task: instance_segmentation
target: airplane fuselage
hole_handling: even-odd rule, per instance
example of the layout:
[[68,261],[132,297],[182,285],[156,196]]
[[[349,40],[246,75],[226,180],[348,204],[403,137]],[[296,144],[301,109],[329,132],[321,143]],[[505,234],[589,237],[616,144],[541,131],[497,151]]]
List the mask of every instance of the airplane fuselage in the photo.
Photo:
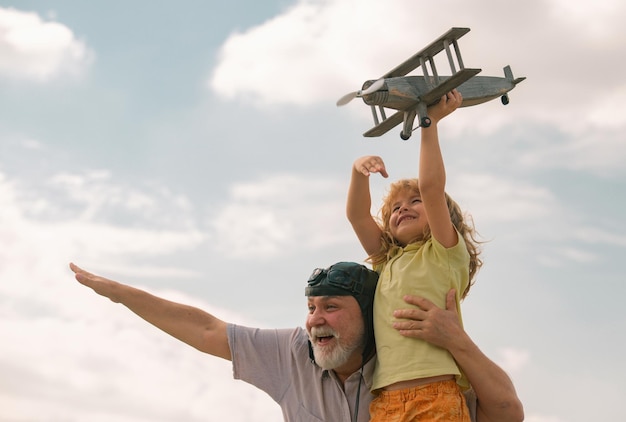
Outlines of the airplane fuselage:
[[[363,101],[369,106],[381,106],[398,110],[410,110],[417,106],[422,100],[422,96],[431,90],[435,84],[434,78],[430,77],[428,82],[424,76],[401,76],[403,77],[387,78],[382,88],[374,93],[363,96]],[[514,81],[505,77],[475,76],[456,87],[464,98],[461,107],[477,105],[503,96],[515,87]],[[439,76],[440,84],[451,76]],[[364,87],[368,86],[375,81],[365,81]],[[436,100],[427,105],[435,104]]]

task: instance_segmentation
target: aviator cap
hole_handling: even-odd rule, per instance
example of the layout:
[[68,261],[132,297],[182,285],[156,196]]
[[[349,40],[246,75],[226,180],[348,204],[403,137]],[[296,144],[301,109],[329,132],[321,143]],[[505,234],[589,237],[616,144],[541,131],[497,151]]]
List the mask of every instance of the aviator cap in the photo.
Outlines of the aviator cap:
[[353,262],[339,262],[325,269],[318,268],[313,272],[308,281],[308,285],[305,289],[305,296],[353,296],[357,301],[360,307],[364,321],[366,340],[366,344],[363,356],[367,358],[374,349],[373,314],[373,303],[374,295],[378,278],[378,274],[364,266]]

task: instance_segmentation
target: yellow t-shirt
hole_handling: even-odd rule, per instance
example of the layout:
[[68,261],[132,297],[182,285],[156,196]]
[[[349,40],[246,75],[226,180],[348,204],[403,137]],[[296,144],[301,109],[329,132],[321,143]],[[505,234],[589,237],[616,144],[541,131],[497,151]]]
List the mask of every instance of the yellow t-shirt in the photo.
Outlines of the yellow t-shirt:
[[434,346],[425,341],[402,336],[392,327],[394,310],[410,306],[402,299],[404,295],[410,294],[425,297],[439,307],[445,308],[445,299],[447,292],[454,287],[457,293],[457,306],[460,315],[459,299],[469,282],[469,263],[470,257],[463,239],[459,233],[457,245],[447,249],[434,239],[408,245],[397,249],[389,261],[380,267],[375,268],[380,274],[374,301],[374,327],[377,355],[372,391],[376,390],[397,382],[434,376],[451,374],[456,376],[458,384],[463,388],[467,388],[468,384],[449,352],[444,349]]

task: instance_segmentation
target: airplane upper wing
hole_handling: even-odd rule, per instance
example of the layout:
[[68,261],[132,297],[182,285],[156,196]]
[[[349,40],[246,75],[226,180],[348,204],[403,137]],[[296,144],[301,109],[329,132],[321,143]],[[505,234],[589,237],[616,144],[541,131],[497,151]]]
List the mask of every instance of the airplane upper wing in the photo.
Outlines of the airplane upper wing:
[[444,49],[444,41],[446,40],[450,42],[457,40],[471,30],[468,28],[461,28],[453,27],[439,38],[395,68],[381,77],[384,78],[389,78],[393,77],[404,76],[413,70],[420,66],[420,58],[433,57]]
[[404,121],[404,111],[402,110],[395,113],[378,124],[363,134],[364,137],[375,137],[380,136]]

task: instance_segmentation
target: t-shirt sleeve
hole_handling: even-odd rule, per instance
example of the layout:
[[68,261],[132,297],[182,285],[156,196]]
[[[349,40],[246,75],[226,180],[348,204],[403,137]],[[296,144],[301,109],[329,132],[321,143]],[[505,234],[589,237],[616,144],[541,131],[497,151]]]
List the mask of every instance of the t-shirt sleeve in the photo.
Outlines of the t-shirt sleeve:
[[260,329],[228,324],[228,339],[231,350],[234,379],[240,379],[253,385],[269,394],[275,401],[280,402],[293,381],[294,377],[294,361],[292,357],[295,353],[309,353],[305,350],[300,350],[297,340],[300,329]]

